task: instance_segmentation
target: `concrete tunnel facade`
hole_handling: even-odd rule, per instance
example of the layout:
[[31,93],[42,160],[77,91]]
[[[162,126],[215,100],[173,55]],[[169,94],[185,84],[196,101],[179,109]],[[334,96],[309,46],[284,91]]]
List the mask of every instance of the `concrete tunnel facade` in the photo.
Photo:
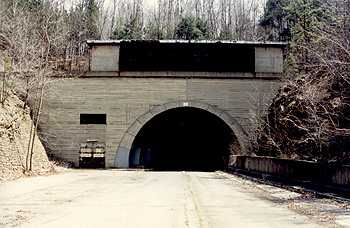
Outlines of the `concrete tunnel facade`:
[[[222,110],[205,103],[197,101],[174,101],[161,105],[150,110],[146,113],[138,118],[130,127],[125,134],[120,144],[116,155],[115,164],[116,167],[130,167],[130,162],[131,150],[136,138],[139,134],[142,128],[146,126],[152,119],[169,111],[173,111],[177,109],[197,109],[203,112],[207,112],[211,114],[221,121],[223,125],[227,125],[225,126],[230,129],[232,133],[230,136],[232,140],[227,144],[226,153],[228,153],[230,148],[229,147],[230,143],[237,143],[241,149],[247,148],[247,142],[246,133],[240,124],[232,117]],[[209,142],[204,140],[200,143],[206,144]],[[213,149],[213,153],[218,153],[214,147]],[[185,155],[182,159],[187,159]],[[213,134],[217,134],[217,132],[213,132]],[[221,128],[226,128],[222,125]],[[229,135],[229,132],[225,133]],[[186,169],[190,169],[187,166]],[[204,169],[204,167],[198,169]],[[216,146],[219,148],[219,145]],[[170,131],[173,129],[169,129]]]
[[[170,114],[176,110],[181,110],[191,117],[191,121],[201,126],[205,124],[196,119],[196,115],[208,118],[224,128],[227,134],[232,134],[232,143],[236,143],[236,149],[245,150],[250,146],[246,131],[254,128],[250,121],[252,109],[264,110],[279,87],[279,80],[283,74],[283,50],[285,43],[230,42],[224,43],[210,42],[160,41],[87,41],[91,48],[90,70],[77,77],[53,77],[46,100],[43,106],[45,112],[40,126],[51,148],[50,154],[79,166],[79,144],[94,138],[105,145],[105,167],[129,168],[131,166],[143,165],[135,163],[134,149],[141,136],[155,119],[167,114],[173,117],[182,113]],[[217,60],[221,50],[229,50]],[[242,60],[250,62],[242,66]],[[168,56],[164,61],[161,56]],[[186,64],[179,68],[178,64]],[[169,123],[163,118],[165,125]],[[204,66],[213,61],[209,66]],[[190,69],[192,63],[194,69]]]

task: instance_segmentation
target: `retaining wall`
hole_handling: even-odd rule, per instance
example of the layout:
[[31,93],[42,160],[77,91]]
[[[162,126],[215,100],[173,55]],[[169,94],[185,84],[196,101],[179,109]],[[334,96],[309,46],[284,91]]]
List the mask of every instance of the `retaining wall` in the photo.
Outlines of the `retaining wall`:
[[244,170],[279,176],[303,181],[326,185],[336,186],[346,188],[350,188],[350,166],[346,166],[323,163],[278,158],[268,157],[246,156],[230,156],[229,167]]

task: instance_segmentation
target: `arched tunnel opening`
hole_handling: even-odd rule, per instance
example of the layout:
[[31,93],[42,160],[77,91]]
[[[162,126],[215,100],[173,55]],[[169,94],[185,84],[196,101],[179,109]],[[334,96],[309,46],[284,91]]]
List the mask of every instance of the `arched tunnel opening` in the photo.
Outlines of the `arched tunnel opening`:
[[230,149],[233,144],[238,145],[237,139],[234,135],[232,130],[225,122],[215,115],[207,111],[196,108],[185,107],[168,110],[155,116],[143,126],[135,138],[130,152],[129,163],[130,167],[150,168],[160,171],[211,171],[224,169],[227,165]]

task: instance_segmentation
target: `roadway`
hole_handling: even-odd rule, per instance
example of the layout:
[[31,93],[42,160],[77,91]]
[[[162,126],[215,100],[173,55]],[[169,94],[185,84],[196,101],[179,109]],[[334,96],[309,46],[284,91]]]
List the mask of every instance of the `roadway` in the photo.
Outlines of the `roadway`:
[[181,228],[210,227],[216,228],[223,227],[263,227],[294,227],[350,227],[350,210],[335,204],[328,203],[271,186],[258,184],[223,172],[160,172],[112,170],[70,170],[61,174],[43,177],[27,178],[0,184],[0,227],[134,227],[177,227]]

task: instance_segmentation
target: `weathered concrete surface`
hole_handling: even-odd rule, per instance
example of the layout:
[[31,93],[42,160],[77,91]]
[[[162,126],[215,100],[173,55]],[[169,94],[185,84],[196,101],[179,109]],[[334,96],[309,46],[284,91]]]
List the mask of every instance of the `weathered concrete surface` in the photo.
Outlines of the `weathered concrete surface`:
[[[56,79],[50,83],[49,93],[43,107],[44,113],[40,126],[44,134],[52,136],[49,140],[52,146],[52,153],[56,156],[79,165],[79,145],[89,139],[97,139],[101,142],[106,143],[106,167],[128,167],[128,152],[139,129],[149,120],[156,115],[171,108],[183,106],[183,102],[187,102],[189,107],[195,107],[212,113],[227,123],[239,139],[242,131],[253,127],[249,121],[251,110],[255,109],[260,105],[262,109],[267,107],[266,105],[278,88],[278,82],[266,80],[214,79],[195,78],[191,79],[179,78],[145,78],[98,77],[90,78]],[[107,125],[80,125],[80,114],[107,114]]]
[[[170,41],[166,41],[146,42],[130,41],[126,42],[114,41],[93,41],[89,40],[88,45],[92,48],[91,57],[90,71],[86,76],[93,76],[93,72],[104,71],[117,71],[121,69],[122,76],[130,75],[128,71],[137,69],[133,72],[134,76],[181,76],[179,77],[194,76],[189,72],[186,73],[187,68],[181,68],[182,65],[190,64],[193,72],[197,69],[196,76],[202,76],[212,75],[223,76],[222,73],[227,76],[224,72],[274,73],[283,73],[283,49],[288,43],[244,42],[236,42],[221,44],[206,41],[199,46],[191,41],[186,44]],[[214,68],[206,68],[213,60],[221,57],[221,63]],[[219,67],[228,64],[224,61],[230,59],[230,71],[225,67]],[[197,64],[202,61],[208,63],[198,68]],[[144,75],[143,71],[154,71],[149,75]],[[168,69],[158,67],[166,64]],[[206,56],[207,58],[199,58],[197,55]],[[186,70],[178,75],[178,70]],[[197,61],[191,62],[195,55]],[[209,72],[220,71],[213,74]],[[176,68],[171,64],[177,64]],[[242,68],[241,65],[248,65]],[[158,59],[161,55],[162,60]],[[252,67],[248,67],[250,63]],[[218,55],[217,51],[221,52]],[[236,61],[238,65],[235,65]]]
[[[261,117],[279,87],[279,79],[283,77],[283,49],[288,43],[272,42],[258,42],[236,41],[232,42],[210,41],[176,41],[172,40],[153,41],[88,40],[87,44],[91,47],[90,71],[86,72],[79,78],[54,78],[51,82],[43,107],[43,111],[46,115],[41,118],[40,128],[47,137],[52,154],[79,166],[78,146],[90,139],[97,139],[101,142],[106,144],[106,167],[129,168],[129,156],[133,143],[139,132],[146,123],[158,114],[173,108],[186,107],[197,108],[213,114],[223,121],[231,128],[235,142],[239,146],[237,150],[246,151],[249,144],[249,139],[246,132],[256,128],[250,118]],[[98,126],[94,123],[80,124],[79,120],[80,114],[103,114],[107,116],[107,123],[103,126]]]
[[188,227],[267,227],[320,227],[328,225],[334,227],[349,227],[349,210],[341,209],[334,205],[325,204],[313,199],[297,199],[301,195],[266,185],[258,185],[231,175],[222,173],[198,172],[155,172],[104,170],[74,170],[61,175],[23,179],[13,182],[0,184],[0,227],[110,227],[177,227],[181,228]]
[[269,157],[245,156],[231,156],[229,166],[239,169],[258,172],[280,176],[319,184],[337,186],[346,188],[350,188],[350,166],[346,166],[331,164],[313,162],[305,161],[301,161],[289,159],[285,159]]
[[118,71],[119,69],[119,56],[120,48],[119,46],[103,45],[97,48],[93,47],[91,51],[92,52],[91,56],[91,60],[90,69],[92,71],[105,71],[103,72]]
[[283,50],[279,48],[263,47],[258,47],[256,48],[255,49],[255,72],[278,72],[282,73],[283,71]]

